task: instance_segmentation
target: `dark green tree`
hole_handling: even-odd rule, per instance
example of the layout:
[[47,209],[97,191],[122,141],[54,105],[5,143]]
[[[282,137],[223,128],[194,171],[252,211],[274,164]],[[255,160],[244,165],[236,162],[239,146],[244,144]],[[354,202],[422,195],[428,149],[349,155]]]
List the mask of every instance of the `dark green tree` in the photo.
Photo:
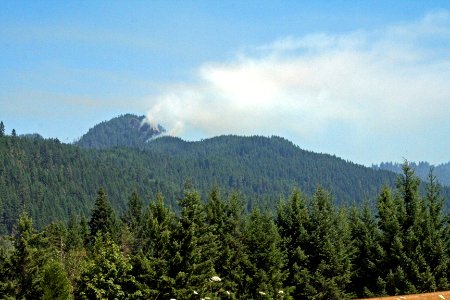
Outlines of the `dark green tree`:
[[66,251],[70,250],[79,249],[83,247],[83,241],[84,239],[81,225],[76,215],[72,214],[71,214],[69,218],[69,219],[67,227],[67,238],[65,247]]
[[188,299],[194,296],[194,291],[203,296],[207,295],[217,288],[210,279],[215,275],[214,264],[214,260],[217,254],[216,249],[216,237],[206,222],[206,214],[199,195],[196,191],[191,190],[187,190],[184,197],[179,202],[179,206],[181,210],[180,216],[177,223],[174,239],[174,252],[170,265],[169,276],[175,279],[175,284],[173,288],[173,294],[175,298]]
[[78,282],[77,295],[77,299],[138,299],[142,296],[142,292],[138,291],[136,282],[134,278],[130,273],[132,267],[128,258],[123,256],[118,245],[106,234],[102,235],[100,230],[95,239],[92,259],[88,261],[83,272]]
[[62,263],[56,260],[51,260],[45,265],[43,273],[43,278],[41,282],[43,293],[42,300],[66,300],[73,299],[72,288],[69,280]]
[[122,217],[122,221],[133,233],[137,233],[141,225],[143,204],[142,201],[136,191],[134,191],[131,195],[128,200],[127,210],[126,211]]
[[96,237],[99,232],[102,235],[111,234],[113,233],[114,225],[114,216],[113,211],[107,199],[104,189],[100,188],[98,195],[95,201],[94,207],[92,211],[91,218],[89,222],[90,236],[91,242]]
[[261,299],[276,299],[279,295],[288,296],[288,291],[284,291],[283,284],[287,274],[283,269],[285,262],[285,256],[281,248],[281,240],[276,226],[272,217],[267,213],[262,214],[258,209],[254,209],[250,217],[245,237],[246,239],[249,259],[251,267],[246,274],[247,285],[245,291],[244,298]]
[[0,121],[0,137],[3,137],[5,134],[5,127],[3,121]]
[[443,213],[444,200],[440,193],[440,187],[437,182],[432,169],[430,169],[426,191],[426,195],[424,199],[425,203],[425,216],[426,224],[424,229],[424,236],[422,249],[427,265],[427,269],[423,278],[423,289],[428,291],[443,290],[448,289],[448,268],[450,265],[449,253],[448,228],[446,223],[446,219]]
[[221,197],[218,188],[214,188],[211,192],[206,206],[207,216],[207,222],[215,233],[217,237],[217,245],[215,265],[216,274],[222,279],[221,288],[215,296],[224,299],[243,298],[247,284],[246,273],[251,267],[248,255],[247,247],[245,241],[245,232],[244,203],[238,193],[233,193],[226,203]]
[[175,216],[171,209],[165,206],[163,196],[159,192],[155,201],[150,202],[142,220],[142,229],[139,233],[139,246],[136,254],[132,260],[133,268],[132,273],[136,278],[139,283],[140,290],[143,291],[143,295],[148,298],[153,298],[160,297],[169,299],[173,295],[172,290],[174,283],[174,278],[169,276],[169,271],[173,248],[173,235],[175,220]]
[[351,238],[351,233],[348,222],[347,212],[342,209],[337,211],[333,204],[331,196],[327,191],[319,187],[316,191],[312,199],[310,214],[310,235],[311,251],[307,254],[309,257],[309,269],[312,276],[310,294],[311,299],[348,299],[354,297],[349,289],[353,272],[352,263],[354,252],[354,248]]
[[380,243],[381,239],[381,232],[378,227],[377,221],[373,213],[373,209],[366,201],[362,208],[358,209],[353,205],[350,215],[350,225],[352,237],[356,250],[353,260],[354,271],[351,283],[351,290],[355,292],[356,296],[361,297],[373,297],[378,295],[379,287],[377,284],[380,273],[380,269],[383,268],[382,262],[386,254],[383,249]]
[[17,282],[17,289],[14,296],[19,299],[25,298],[28,299],[37,299],[42,297],[41,276],[40,271],[51,253],[44,246],[46,243],[42,236],[36,233],[33,227],[31,218],[24,212],[19,219],[14,243],[15,249],[11,257],[14,276],[13,281]]
[[310,237],[308,232],[310,225],[309,213],[307,205],[307,199],[299,190],[295,189],[287,202],[280,202],[277,211],[277,224],[280,235],[282,237],[283,247],[286,252],[287,260],[284,267],[288,275],[284,283],[288,287],[292,287],[293,290],[291,294],[295,299],[307,298],[313,289],[310,282],[312,278],[309,268],[308,258],[308,254],[311,250],[309,245]]

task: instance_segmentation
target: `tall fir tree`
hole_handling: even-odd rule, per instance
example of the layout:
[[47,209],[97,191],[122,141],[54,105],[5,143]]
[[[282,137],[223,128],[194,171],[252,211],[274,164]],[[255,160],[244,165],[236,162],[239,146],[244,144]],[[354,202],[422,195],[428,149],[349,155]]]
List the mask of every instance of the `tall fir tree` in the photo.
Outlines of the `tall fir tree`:
[[206,207],[208,224],[211,225],[217,237],[217,253],[214,267],[217,274],[222,280],[222,287],[216,296],[225,299],[242,298],[245,291],[246,283],[246,270],[250,269],[250,264],[246,246],[244,240],[245,236],[244,204],[240,197],[237,193],[233,193],[226,203],[221,197],[218,188],[213,188],[210,194]]
[[352,259],[354,252],[354,248],[351,237],[347,214],[345,210],[337,210],[333,204],[331,195],[320,186],[316,191],[312,199],[310,215],[311,252],[306,254],[309,256],[309,269],[312,276],[310,294],[311,299],[348,299],[354,297],[349,288],[353,276]]
[[285,262],[285,256],[281,248],[281,239],[273,219],[268,213],[261,213],[256,207],[251,214],[246,232],[246,239],[250,264],[250,269],[247,271],[246,278],[247,287],[243,298],[261,299],[276,299],[281,295],[288,297],[288,291],[284,290],[283,283],[287,274],[283,269]]
[[100,235],[100,232],[95,238],[94,242],[92,259],[87,262],[79,280],[76,295],[76,299],[138,299],[142,297],[142,293],[138,290],[135,278],[130,273],[132,266],[128,258],[121,253],[118,245],[110,238],[109,234]]
[[285,264],[285,270],[288,275],[285,281],[285,286],[290,286],[293,290],[291,294],[295,299],[299,299],[308,297],[312,289],[311,282],[311,273],[308,267],[308,252],[310,252],[310,239],[309,232],[310,222],[306,196],[302,194],[299,190],[295,189],[287,202],[281,202],[278,207],[277,212],[277,223],[278,229],[283,241],[283,246],[287,255],[287,260]]
[[3,121],[0,121],[0,137],[6,136],[5,135],[5,127]]
[[449,288],[448,279],[448,267],[450,266],[448,233],[448,227],[446,223],[446,219],[443,212],[444,200],[440,193],[440,188],[432,169],[430,169],[426,190],[426,194],[424,198],[426,211],[425,214],[426,225],[424,229],[424,236],[422,250],[424,254],[427,265],[427,271],[423,280],[423,289],[429,291],[444,290]]
[[373,209],[366,200],[362,208],[352,207],[350,215],[350,225],[352,236],[351,238],[355,245],[356,252],[353,261],[354,272],[351,282],[351,290],[355,292],[356,296],[361,298],[368,297],[373,297],[379,294],[379,286],[377,285],[380,269],[383,268],[382,262],[383,258],[386,254],[383,249],[380,243],[381,239],[381,232],[379,228],[375,217],[373,214]]
[[136,249],[137,251],[132,260],[133,268],[132,273],[136,278],[145,297],[152,298],[160,297],[169,299],[172,295],[172,288],[174,284],[174,278],[169,276],[170,262],[172,258],[174,240],[173,240],[175,216],[171,209],[165,206],[163,196],[159,192],[155,201],[151,201],[143,216],[142,223],[142,229],[139,233],[138,239],[140,247]]
[[99,234],[103,236],[109,233],[111,235],[114,229],[114,216],[113,211],[106,196],[104,189],[100,188],[92,211],[91,218],[89,222],[90,236],[90,240],[93,241],[95,237]]
[[176,280],[173,289],[174,298],[190,299],[194,295],[194,291],[203,296],[210,294],[218,287],[219,283],[211,282],[211,278],[216,275],[214,268],[214,260],[217,254],[216,241],[216,237],[210,227],[206,222],[206,218],[205,211],[198,192],[191,190],[186,190],[185,195],[179,202],[179,206],[181,211],[175,231],[174,255],[171,261],[169,275]]

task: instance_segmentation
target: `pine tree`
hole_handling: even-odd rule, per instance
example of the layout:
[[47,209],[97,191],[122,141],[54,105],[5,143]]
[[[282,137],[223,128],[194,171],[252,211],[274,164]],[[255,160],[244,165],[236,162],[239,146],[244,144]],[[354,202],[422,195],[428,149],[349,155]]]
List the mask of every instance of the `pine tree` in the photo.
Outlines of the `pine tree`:
[[181,209],[181,213],[176,227],[174,249],[174,255],[171,261],[169,273],[171,277],[175,279],[175,285],[173,291],[175,298],[187,299],[192,296],[195,291],[201,295],[207,295],[217,288],[220,283],[211,282],[211,278],[216,275],[214,268],[214,260],[216,256],[216,238],[206,221],[205,212],[198,193],[192,190],[187,190],[184,197],[178,202]]
[[15,248],[11,258],[14,271],[14,279],[17,283],[16,297],[20,299],[24,298],[29,299],[37,299],[42,297],[41,280],[39,272],[47,260],[50,253],[44,247],[45,241],[40,235],[36,233],[33,227],[31,218],[24,212],[20,217],[17,227],[17,231],[14,244]]
[[356,252],[353,259],[354,271],[353,277],[351,281],[351,290],[355,292],[358,297],[373,297],[379,294],[379,288],[377,284],[380,273],[380,269],[383,268],[382,261],[386,254],[383,249],[380,243],[381,239],[381,232],[378,227],[376,220],[372,213],[372,207],[370,207],[368,202],[365,202],[362,208],[358,209],[354,206],[351,211],[350,218],[350,224],[352,236],[351,240],[355,243]]
[[172,295],[172,288],[175,279],[169,276],[169,272],[170,262],[172,258],[173,244],[173,234],[175,218],[174,214],[169,208],[165,206],[163,196],[159,192],[155,202],[150,202],[142,221],[142,229],[139,233],[138,241],[140,241],[138,251],[132,260],[133,268],[132,274],[136,277],[144,296],[151,298],[161,297],[169,299]]
[[309,240],[310,238],[308,230],[309,228],[309,212],[307,206],[307,198],[297,189],[293,191],[288,203],[281,202],[277,210],[277,224],[280,235],[283,241],[283,247],[286,251],[287,256],[287,260],[285,264],[285,270],[288,275],[285,281],[285,286],[289,286],[293,288],[291,295],[296,299],[307,298],[312,289],[311,284],[311,274],[308,265]]
[[67,229],[67,238],[65,247],[66,251],[82,248],[83,244],[83,238],[81,225],[79,221],[78,220],[76,215],[71,214],[69,218]]
[[89,222],[90,235],[90,239],[92,242],[99,232],[102,235],[111,234],[113,233],[114,219],[113,211],[107,199],[104,189],[100,188],[98,195],[95,201],[95,205],[92,211],[91,218]]
[[448,274],[448,267],[450,263],[448,250],[449,246],[447,238],[448,230],[443,212],[444,200],[440,193],[440,188],[433,173],[433,169],[430,169],[426,191],[426,195],[424,199],[426,212],[426,225],[424,229],[424,235],[422,251],[425,256],[427,267],[425,275],[422,279],[423,285],[423,289],[428,291],[443,290],[448,289],[449,285],[447,280]]
[[112,241],[108,234],[101,235],[100,230],[94,240],[93,256],[92,260],[88,261],[82,274],[78,282],[77,295],[77,299],[134,299],[142,297],[142,293],[137,289],[137,285],[134,277],[130,273],[132,267],[128,259],[121,254],[119,246]]
[[72,288],[69,280],[62,264],[62,263],[55,260],[50,260],[46,265],[43,272],[43,279],[41,283],[42,288],[43,292],[42,300],[68,300],[73,299]]
[[242,298],[246,284],[245,272],[250,268],[250,264],[244,238],[245,223],[244,216],[244,204],[236,193],[232,194],[227,202],[223,201],[220,196],[218,188],[214,188],[210,194],[209,200],[206,205],[207,217],[207,223],[211,225],[217,237],[217,247],[215,263],[214,267],[218,276],[222,279],[222,286],[219,293],[216,295],[222,299],[233,299],[233,297]]
[[128,200],[127,210],[122,217],[122,221],[131,231],[132,232],[136,234],[138,231],[141,224],[143,203],[138,194],[134,191],[131,195]]
[[256,299],[260,298],[267,299],[275,299],[280,295],[286,295],[288,298],[288,291],[284,291],[283,284],[287,274],[283,269],[285,262],[285,256],[281,249],[281,240],[275,224],[272,217],[267,213],[262,214],[258,209],[254,209],[251,215],[245,236],[247,245],[249,260],[251,265],[249,270],[247,270],[246,277],[247,284],[245,292],[244,298],[251,298]]
[[4,137],[5,135],[5,127],[3,121],[0,121],[0,137]]
[[137,193],[138,192],[133,192],[129,198],[128,201],[127,209],[121,218],[122,220],[122,233],[121,244],[123,249],[127,252],[136,252],[136,249],[140,247],[139,244],[138,236],[142,226],[142,208],[143,204]]
[[401,220],[402,208],[401,203],[398,199],[394,199],[391,190],[384,185],[377,200],[378,219],[378,226],[381,232],[381,236],[380,243],[385,254],[382,262],[379,266],[379,279],[377,280],[378,292],[379,295],[396,295],[403,292],[410,284],[405,277],[404,272],[401,266],[401,263],[405,256],[404,249],[403,234],[401,226]]
[[311,252],[306,254],[309,256],[309,270],[312,276],[311,283],[313,289],[309,290],[311,299],[347,299],[353,296],[349,290],[352,276],[353,278],[352,259],[354,252],[354,247],[351,240],[351,233],[348,223],[347,214],[345,210],[336,211],[333,205],[331,195],[323,189],[319,187],[316,191],[312,199],[310,215]]
[[407,161],[405,161],[402,167],[404,175],[399,177],[397,187],[401,203],[405,206],[403,217],[401,221],[404,250],[405,255],[401,261],[402,269],[406,277],[411,284],[405,288],[405,293],[415,293],[418,291],[426,291],[436,285],[428,265],[424,256],[423,242],[426,238],[424,230],[426,227],[426,213],[424,203],[419,193],[419,187],[420,181]]

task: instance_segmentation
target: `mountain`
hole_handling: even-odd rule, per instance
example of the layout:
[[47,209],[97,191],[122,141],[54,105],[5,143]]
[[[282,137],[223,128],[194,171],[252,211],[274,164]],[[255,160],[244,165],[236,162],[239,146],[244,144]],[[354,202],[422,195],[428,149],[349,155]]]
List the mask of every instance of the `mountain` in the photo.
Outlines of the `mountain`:
[[[243,136],[221,136],[196,142],[187,142],[177,138],[165,136],[147,141],[148,135],[140,134],[142,118],[131,115],[124,115],[94,127],[86,136],[102,136],[99,142],[79,142],[75,144],[64,144],[55,139],[30,138],[17,136],[0,136],[0,232],[10,232],[20,212],[24,210],[29,211],[38,229],[57,219],[67,220],[71,214],[89,215],[98,189],[103,186],[112,205],[119,214],[124,211],[129,196],[135,190],[147,203],[160,190],[168,204],[176,209],[176,204],[186,186],[197,188],[203,197],[207,196],[213,187],[218,186],[225,196],[237,190],[247,203],[247,209],[257,206],[273,209],[281,197],[285,198],[296,186],[309,195],[320,185],[330,191],[337,203],[359,203],[364,200],[375,200],[382,185],[395,186],[396,175],[392,172],[364,167],[331,155],[306,151],[281,137]],[[450,199],[450,188],[442,190],[446,199]],[[125,131],[141,139],[126,137]],[[121,128],[116,134],[113,128]]]
[[154,129],[151,125],[145,122],[145,116],[139,116],[132,114],[125,114],[112,119],[108,121],[101,122],[92,128],[75,143],[77,145],[85,148],[106,149],[120,146],[125,147],[142,147],[147,141],[165,131],[159,124],[158,129]]
[[[433,168],[433,173],[436,177],[440,184],[446,186],[450,186],[450,162],[445,163],[441,164],[435,166],[430,164],[427,162],[418,162],[420,163],[411,162],[410,164],[415,171],[416,175],[424,181],[427,181],[430,169]],[[378,165],[371,166],[375,169],[378,169],[391,171],[400,174],[402,173],[402,164],[398,163],[387,162],[383,162]]]

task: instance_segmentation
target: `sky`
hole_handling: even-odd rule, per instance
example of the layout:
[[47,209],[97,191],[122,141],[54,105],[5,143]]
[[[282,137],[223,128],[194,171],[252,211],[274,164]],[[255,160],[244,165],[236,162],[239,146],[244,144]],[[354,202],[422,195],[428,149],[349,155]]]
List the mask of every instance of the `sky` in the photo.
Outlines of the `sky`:
[[18,134],[38,132],[45,137],[56,137],[63,142],[73,142],[97,123],[128,112],[146,116],[149,123],[160,123],[170,134],[189,140],[198,140],[224,134],[282,136],[304,149],[331,154],[365,165],[387,161],[426,161],[436,164],[450,161],[450,2],[446,1],[396,1],[0,1],[0,118],[9,133],[14,128]]

